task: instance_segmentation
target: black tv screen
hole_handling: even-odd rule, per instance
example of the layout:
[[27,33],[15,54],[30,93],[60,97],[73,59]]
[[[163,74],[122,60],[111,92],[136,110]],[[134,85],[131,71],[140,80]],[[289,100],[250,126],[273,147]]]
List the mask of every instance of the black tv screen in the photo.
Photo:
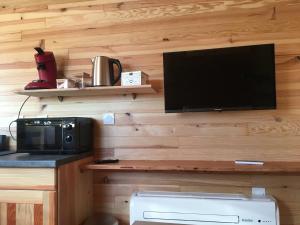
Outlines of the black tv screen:
[[276,109],[275,67],[274,44],[259,45],[236,47],[191,51],[163,53],[164,71],[165,111],[168,112],[211,111],[234,110],[267,109]]

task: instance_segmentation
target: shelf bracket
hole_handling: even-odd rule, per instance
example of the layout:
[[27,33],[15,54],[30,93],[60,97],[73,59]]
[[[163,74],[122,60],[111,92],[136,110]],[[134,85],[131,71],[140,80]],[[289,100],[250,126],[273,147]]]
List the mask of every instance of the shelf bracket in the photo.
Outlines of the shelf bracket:
[[59,101],[59,102],[63,102],[64,98],[63,96],[57,96],[57,97]]
[[134,101],[135,100],[137,96],[137,94],[136,93],[132,93],[132,97]]

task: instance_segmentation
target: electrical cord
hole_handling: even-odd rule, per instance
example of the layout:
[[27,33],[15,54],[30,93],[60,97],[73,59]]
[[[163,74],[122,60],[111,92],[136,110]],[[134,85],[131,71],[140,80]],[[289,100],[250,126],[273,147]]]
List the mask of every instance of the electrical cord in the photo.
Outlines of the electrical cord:
[[20,117],[21,112],[23,107],[27,101],[28,101],[31,96],[28,96],[24,101],[21,106],[18,113],[18,118],[17,119],[21,118]]
[[[17,119],[21,118],[20,117],[20,116],[22,109],[27,101],[28,101],[31,96],[28,96],[24,101],[21,106],[19,110]],[[16,140],[16,139],[12,134],[11,129],[11,125],[18,120],[14,120],[10,122],[9,127],[9,132],[11,137],[15,142]]]
[[15,142],[16,140],[16,138],[12,135],[11,128],[12,123],[16,122],[16,120],[14,120],[10,122],[9,127],[9,132],[11,137]]

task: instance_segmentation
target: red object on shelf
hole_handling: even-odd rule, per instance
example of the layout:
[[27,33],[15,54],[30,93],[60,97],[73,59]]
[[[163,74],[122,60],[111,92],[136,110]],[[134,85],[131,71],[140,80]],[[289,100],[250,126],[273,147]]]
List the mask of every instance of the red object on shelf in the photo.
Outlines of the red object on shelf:
[[53,89],[53,87],[50,83],[45,80],[34,80],[25,86],[25,90],[40,89]]
[[25,86],[25,90],[36,89],[52,89],[56,88],[57,70],[55,58],[53,52],[49,52],[45,51],[42,49],[38,47],[34,49],[38,52],[34,55],[37,66],[38,73],[39,75],[39,79],[31,82]]

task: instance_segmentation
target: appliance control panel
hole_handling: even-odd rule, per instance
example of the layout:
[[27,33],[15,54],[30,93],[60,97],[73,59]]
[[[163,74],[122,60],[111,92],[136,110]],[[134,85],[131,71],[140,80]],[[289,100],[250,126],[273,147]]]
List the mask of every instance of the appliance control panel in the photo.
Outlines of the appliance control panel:
[[73,148],[76,143],[75,143],[77,136],[77,132],[75,128],[77,123],[76,120],[70,119],[66,119],[68,120],[64,120],[62,125],[63,135],[63,142],[64,148],[68,149]]
[[64,124],[62,127],[67,130],[72,130],[75,126],[75,124],[73,123],[66,123],[68,124]]
[[24,124],[27,126],[57,126],[61,127],[62,126],[62,122],[61,120],[57,120],[41,119],[24,119]]

